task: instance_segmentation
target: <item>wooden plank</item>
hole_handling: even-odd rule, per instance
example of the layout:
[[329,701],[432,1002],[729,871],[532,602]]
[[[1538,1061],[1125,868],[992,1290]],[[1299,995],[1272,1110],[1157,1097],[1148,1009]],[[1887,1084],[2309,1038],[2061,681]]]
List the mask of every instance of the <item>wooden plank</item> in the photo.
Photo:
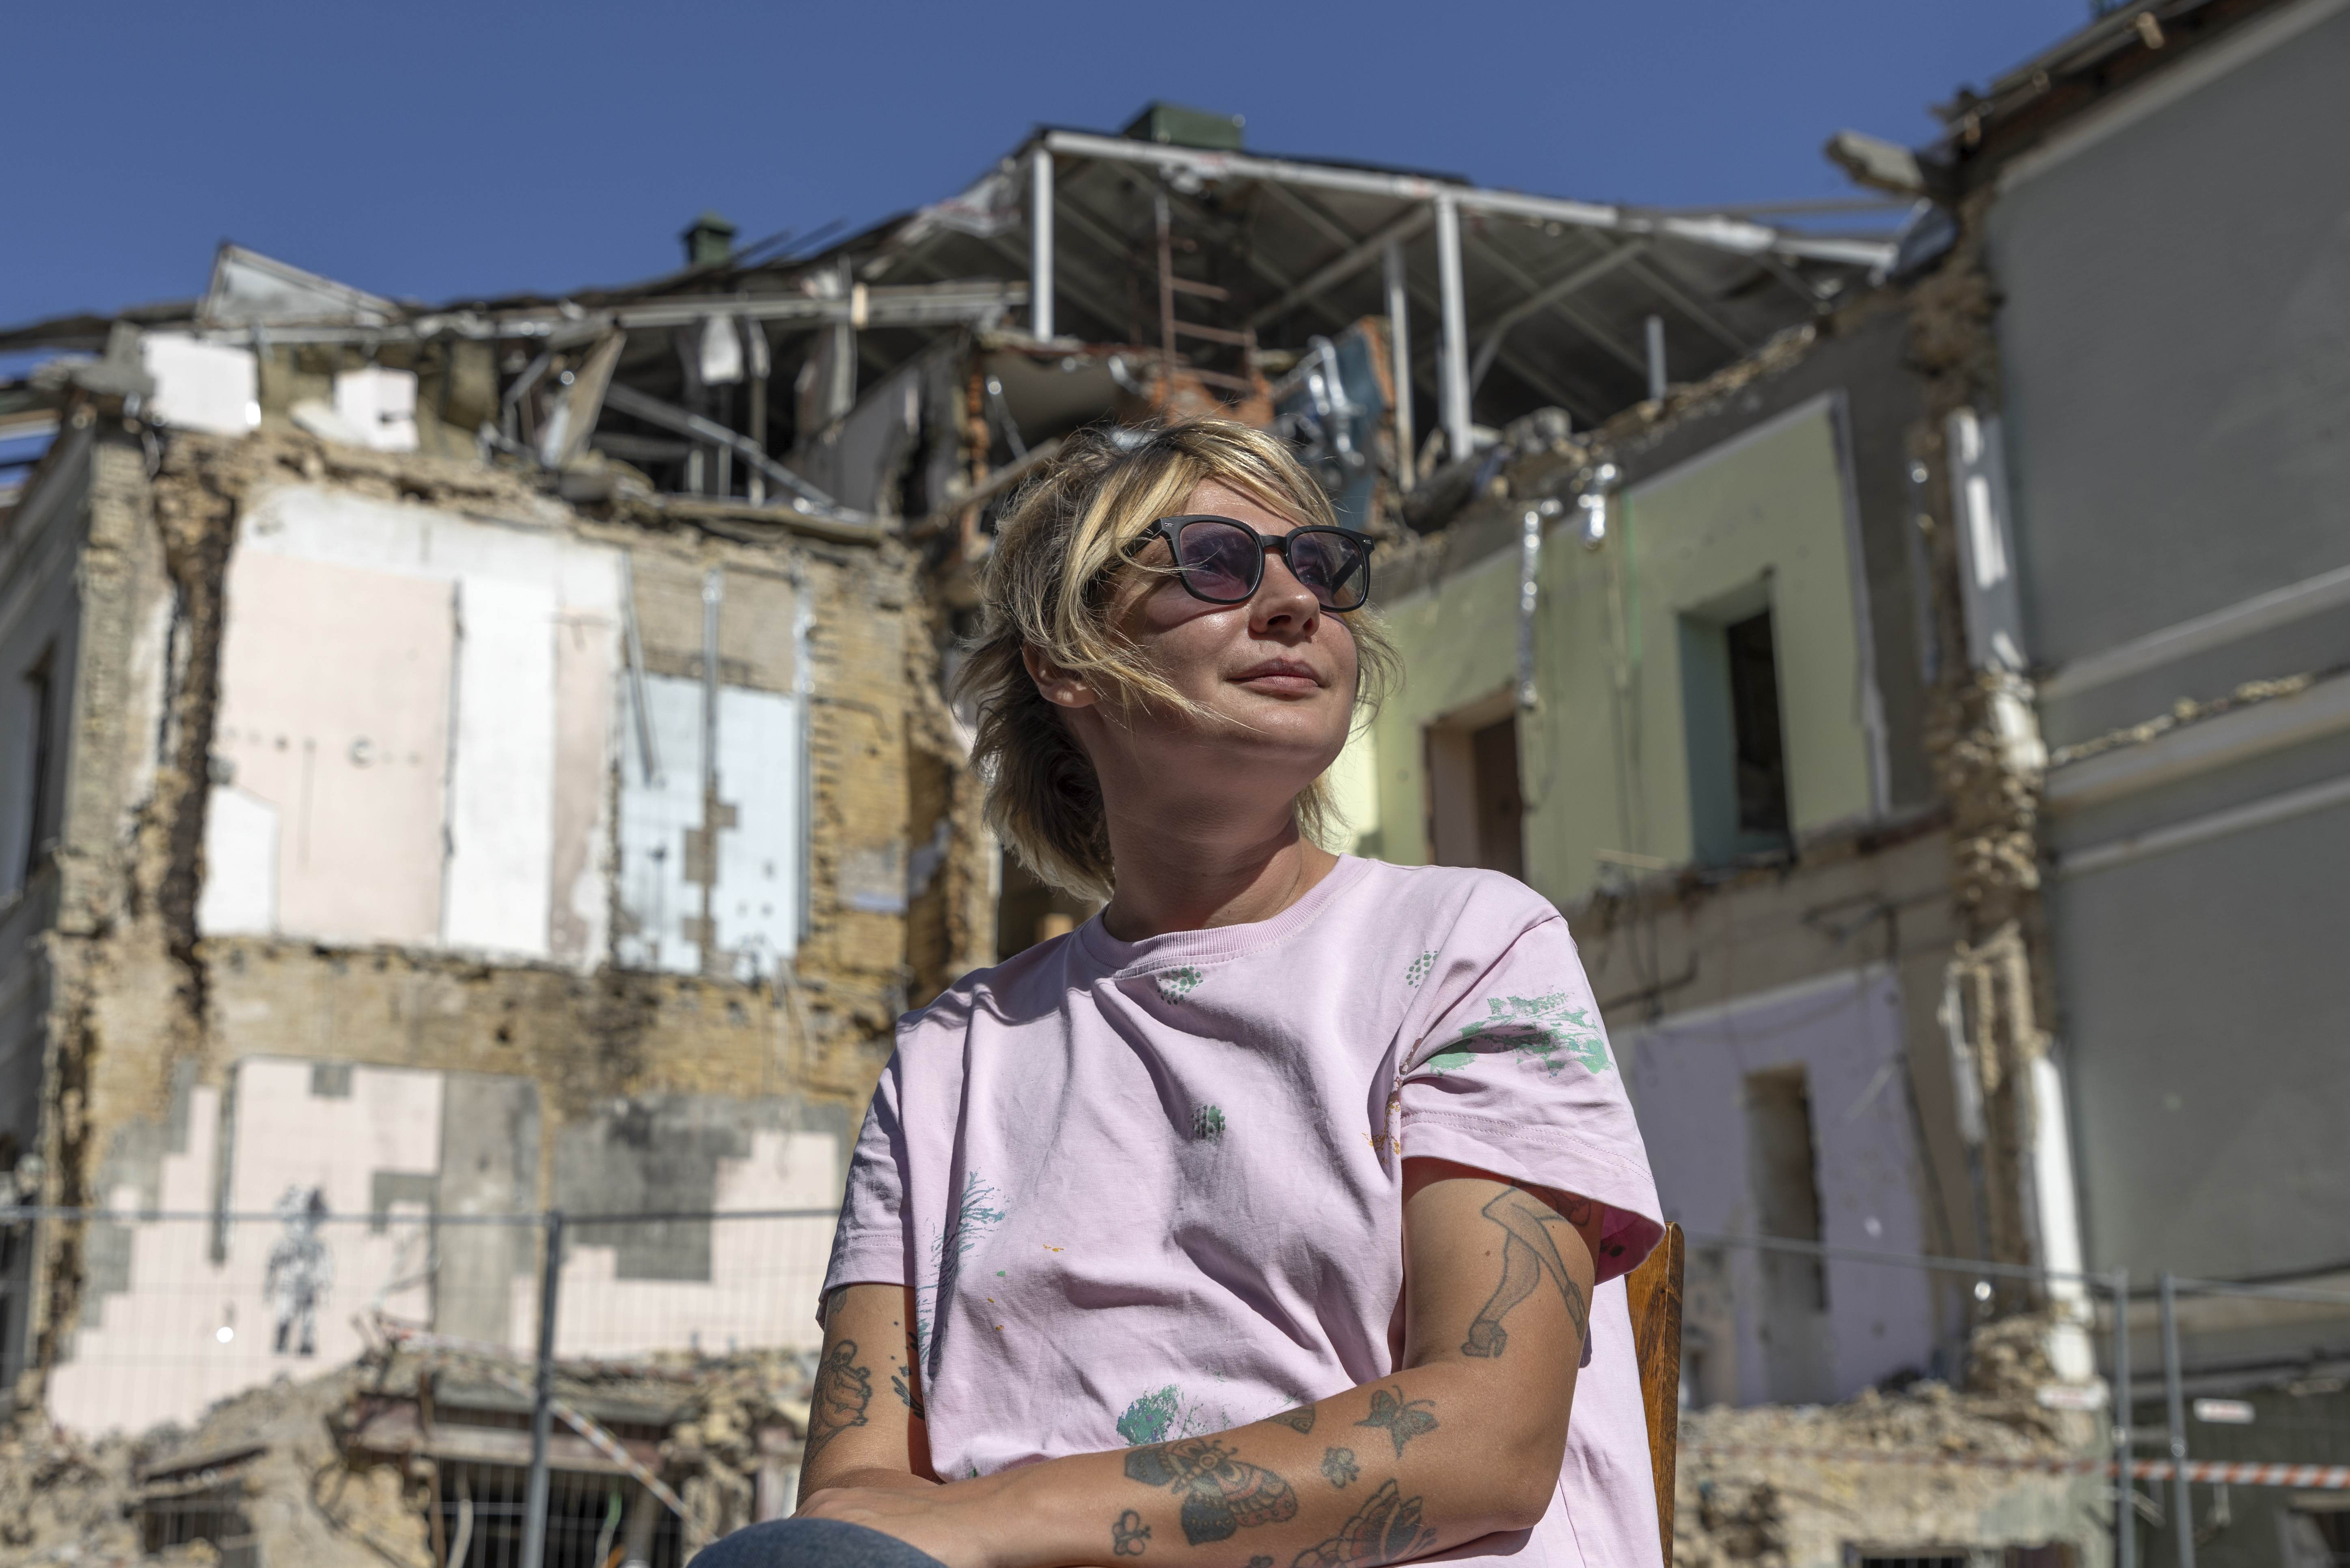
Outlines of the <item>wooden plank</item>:
[[1680,1378],[1683,1235],[1678,1223],[1668,1223],[1663,1239],[1626,1281],[1647,1421],[1664,1564],[1670,1568],[1673,1553],[1679,1395]]

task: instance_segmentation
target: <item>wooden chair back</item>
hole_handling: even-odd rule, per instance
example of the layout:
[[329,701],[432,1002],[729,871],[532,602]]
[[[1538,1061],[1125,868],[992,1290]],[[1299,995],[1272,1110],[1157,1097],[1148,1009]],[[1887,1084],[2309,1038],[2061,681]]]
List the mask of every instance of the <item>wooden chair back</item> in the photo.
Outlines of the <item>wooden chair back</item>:
[[1626,1277],[1648,1437],[1664,1565],[1670,1568],[1673,1559],[1676,1467],[1681,1347],[1681,1316],[1684,1245],[1681,1228],[1669,1222],[1662,1239],[1641,1265]]

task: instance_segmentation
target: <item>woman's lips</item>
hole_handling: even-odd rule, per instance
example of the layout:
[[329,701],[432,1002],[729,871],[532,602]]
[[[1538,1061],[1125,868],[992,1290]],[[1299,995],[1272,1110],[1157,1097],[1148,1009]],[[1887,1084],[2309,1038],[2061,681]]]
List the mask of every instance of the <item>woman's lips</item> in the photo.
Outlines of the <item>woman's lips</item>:
[[1308,665],[1288,660],[1269,660],[1248,668],[1232,678],[1233,681],[1267,693],[1305,695],[1318,691],[1323,684],[1321,679]]

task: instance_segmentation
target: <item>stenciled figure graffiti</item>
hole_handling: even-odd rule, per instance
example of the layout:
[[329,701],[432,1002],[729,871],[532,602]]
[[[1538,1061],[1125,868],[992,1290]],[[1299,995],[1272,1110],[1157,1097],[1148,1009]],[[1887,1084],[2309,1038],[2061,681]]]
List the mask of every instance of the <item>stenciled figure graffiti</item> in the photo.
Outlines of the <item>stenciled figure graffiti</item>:
[[273,1244],[267,1261],[264,1292],[271,1304],[275,1326],[275,1352],[285,1355],[293,1342],[294,1354],[306,1357],[315,1355],[317,1311],[330,1292],[333,1280],[333,1256],[320,1235],[321,1221],[328,1210],[319,1189],[289,1188],[275,1207],[284,1223],[285,1234]]

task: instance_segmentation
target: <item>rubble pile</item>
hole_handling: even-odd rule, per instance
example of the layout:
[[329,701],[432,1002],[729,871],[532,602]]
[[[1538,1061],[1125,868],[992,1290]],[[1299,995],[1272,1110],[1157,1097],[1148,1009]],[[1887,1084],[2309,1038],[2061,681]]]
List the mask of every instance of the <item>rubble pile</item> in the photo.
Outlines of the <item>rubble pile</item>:
[[[2096,1479],[1965,1464],[1967,1459],[2013,1460],[2074,1459],[2095,1454],[2104,1438],[2099,1417],[2043,1407],[2035,1392],[2054,1379],[2045,1349],[2049,1323],[2037,1315],[2022,1315],[1984,1326],[1973,1337],[1964,1390],[1928,1379],[1894,1393],[1871,1388],[1837,1406],[1721,1407],[1683,1412],[1679,1426],[1674,1568],[1821,1568],[1843,1563],[1847,1544],[1904,1552],[1985,1541],[2030,1547],[2067,1541],[2092,1553],[2107,1530],[2106,1490]],[[1887,1459],[1829,1459],[1824,1455],[1884,1454]]]
[[[263,1562],[304,1563],[305,1568],[433,1568],[430,1520],[433,1459],[371,1449],[360,1412],[387,1399],[414,1399],[428,1372],[461,1376],[494,1370],[527,1382],[528,1363],[381,1345],[356,1361],[302,1382],[283,1379],[217,1404],[191,1429],[164,1426],[140,1435],[81,1439],[35,1416],[0,1434],[0,1568],[130,1568],[130,1564],[184,1567],[220,1562],[223,1535],[247,1538]],[[556,1397],[589,1411],[606,1400],[661,1404],[678,1413],[660,1448],[659,1477],[683,1501],[693,1531],[710,1540],[754,1521],[795,1490],[798,1440],[806,1425],[809,1368],[803,1355],[766,1349],[715,1358],[665,1355],[640,1364],[569,1363],[558,1368]],[[188,1513],[192,1499],[209,1523],[172,1530],[162,1516]]]
[[192,1430],[165,1426],[134,1438],[115,1435],[85,1442],[30,1415],[0,1445],[0,1568],[57,1564],[201,1563],[219,1561],[218,1542],[206,1539],[174,1543],[155,1517],[195,1499],[223,1518],[234,1511],[268,1562],[296,1562],[320,1568],[380,1568],[387,1562],[429,1568],[423,1516],[407,1478],[394,1466],[343,1464],[333,1425],[366,1369],[353,1365],[300,1383],[283,1379],[222,1402]]

